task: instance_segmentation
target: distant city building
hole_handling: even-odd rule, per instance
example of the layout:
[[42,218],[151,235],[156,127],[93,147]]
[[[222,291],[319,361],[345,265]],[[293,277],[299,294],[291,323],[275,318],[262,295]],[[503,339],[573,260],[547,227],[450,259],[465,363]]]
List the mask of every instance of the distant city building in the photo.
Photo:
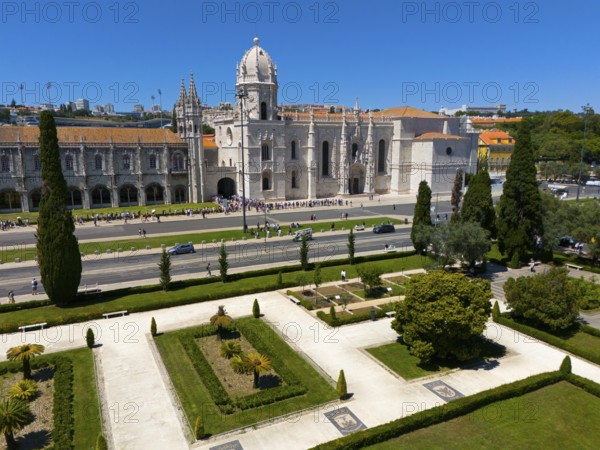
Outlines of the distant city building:
[[108,104],[100,105],[95,105],[93,109],[92,114],[96,116],[101,115],[115,115],[115,112],[114,105],[110,103],[106,103]]
[[154,113],[160,113],[161,109],[160,105],[153,105],[151,111]]
[[90,109],[89,101],[86,99],[80,99],[82,98],[75,100],[75,109],[78,110],[85,110],[89,111]]
[[505,114],[507,108],[505,104],[499,104],[494,106],[473,106],[463,105],[458,108],[447,108],[442,106],[439,111],[439,115],[451,116],[455,116],[459,112],[469,113],[470,112],[477,112],[482,115],[493,114],[495,115],[500,114]]
[[138,105],[134,105],[133,110],[134,113],[138,113],[140,114],[144,112],[144,106],[141,104],[136,104]]
[[54,105],[50,104],[51,103],[47,103],[45,104],[40,104],[40,109],[41,111],[50,110],[55,110]]

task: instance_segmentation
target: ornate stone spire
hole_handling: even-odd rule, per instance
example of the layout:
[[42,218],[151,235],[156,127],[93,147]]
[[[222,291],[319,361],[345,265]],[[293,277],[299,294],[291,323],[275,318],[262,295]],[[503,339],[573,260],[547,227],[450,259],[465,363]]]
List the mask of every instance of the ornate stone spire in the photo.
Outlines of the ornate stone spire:
[[192,71],[190,74],[190,81],[189,94],[190,100],[199,102],[195,85],[193,73]]
[[184,78],[182,78],[180,87],[180,91],[179,102],[183,103],[186,99],[187,96],[184,82]]

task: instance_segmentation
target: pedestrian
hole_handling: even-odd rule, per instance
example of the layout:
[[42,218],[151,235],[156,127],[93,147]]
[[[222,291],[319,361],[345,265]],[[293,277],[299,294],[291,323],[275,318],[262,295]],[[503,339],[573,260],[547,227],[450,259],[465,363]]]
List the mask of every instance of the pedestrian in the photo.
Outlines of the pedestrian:
[[396,206],[397,205],[393,204],[393,210],[396,210]]
[[147,234],[145,229],[142,230],[143,238],[146,238],[146,234]]
[[341,271],[341,279],[344,283],[346,280],[346,272],[343,268]]
[[207,277],[211,277],[211,271],[210,262],[208,262],[206,269],[207,273]]
[[11,289],[8,293],[8,303],[10,304],[14,304],[15,302],[14,295],[14,291],[12,290]]
[[138,232],[139,238],[143,237],[142,236],[142,229],[140,228],[139,227]]
[[37,281],[34,277],[31,283],[32,291],[32,295],[36,295],[38,294],[37,290],[38,286],[38,282]]

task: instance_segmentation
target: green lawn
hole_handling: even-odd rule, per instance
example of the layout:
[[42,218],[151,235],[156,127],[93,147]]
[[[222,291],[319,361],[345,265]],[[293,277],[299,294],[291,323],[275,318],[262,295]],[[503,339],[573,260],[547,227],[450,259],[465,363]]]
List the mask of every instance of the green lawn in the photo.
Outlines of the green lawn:
[[567,382],[560,382],[555,384],[518,397],[494,403],[462,417],[415,431],[383,443],[368,447],[374,450],[395,450],[400,448],[421,449],[478,449],[487,448],[510,449],[585,449],[597,448],[600,437],[600,399]]
[[[15,330],[21,325],[42,322],[47,322],[51,326],[58,323],[71,323],[101,318],[103,313],[124,310],[149,310],[242,295],[246,292],[256,292],[276,289],[277,275],[267,275],[243,279],[226,283],[216,280],[212,283],[192,286],[167,292],[159,291],[145,293],[124,295],[117,298],[110,298],[110,292],[101,295],[100,299],[92,299],[86,302],[67,307],[46,306],[16,311],[0,313],[0,332]],[[402,257],[367,263],[381,267],[384,273],[394,272],[422,267],[424,257],[415,255],[407,257]],[[345,268],[349,277],[357,277],[356,266],[342,265],[321,268],[323,282],[338,280],[341,268]],[[312,280],[312,272],[305,272],[299,271],[282,274],[283,282],[295,283],[296,279],[301,272],[305,274]]]
[[260,333],[261,339],[269,344],[269,348],[308,389],[306,394],[280,401],[271,404],[226,415],[222,414],[214,403],[180,343],[179,337],[190,330],[182,330],[157,336],[156,343],[189,422],[193,424],[199,415],[203,417],[207,434],[214,435],[276,417],[333,400],[337,398],[333,387],[324,379],[305,361],[298,355],[267,325],[261,319],[243,318],[237,322],[252,328],[253,332]]
[[[367,349],[369,353],[403,378],[409,380],[462,367],[471,363],[479,362],[478,360],[460,363],[455,363],[447,361],[435,361],[425,364],[421,364],[418,358],[410,354],[407,346],[399,341],[381,346]],[[484,346],[483,357],[500,357],[504,355],[505,348],[488,341]]]
[[[84,242],[79,245],[80,251],[87,259],[92,260],[99,257],[94,252],[106,253],[107,249],[116,252],[119,248],[123,251],[119,256],[123,258],[135,256],[137,251],[145,250],[146,246],[153,248],[159,248],[163,244],[170,247],[178,243],[192,242],[199,246],[204,240],[209,246],[214,241],[220,244],[222,238],[229,242],[234,238],[241,241],[244,236],[249,240],[264,242],[265,232],[259,233],[260,239],[251,238],[249,234],[244,235],[241,229],[220,230],[207,232],[179,234],[164,236],[153,237],[150,229],[144,225],[136,222],[129,225],[131,233],[130,237],[102,242]],[[36,254],[35,246],[26,246],[18,244],[0,246],[0,262],[12,262],[19,257],[22,261],[33,260]],[[380,217],[366,220],[358,219],[343,221],[333,221],[336,225],[336,230],[340,231],[343,226],[347,230],[364,221],[370,226],[377,225],[383,221],[387,222],[393,220],[387,217]],[[300,225],[300,229],[307,228],[313,228],[316,239],[321,229],[327,232],[332,221],[322,221]],[[145,228],[149,233],[145,239],[139,238],[138,228]],[[198,228],[211,226],[211,222],[200,219]],[[289,224],[282,224],[282,235],[287,235]],[[278,233],[272,232],[271,236],[275,237]],[[293,237],[289,236],[290,242]],[[294,232],[299,229],[294,228]]]

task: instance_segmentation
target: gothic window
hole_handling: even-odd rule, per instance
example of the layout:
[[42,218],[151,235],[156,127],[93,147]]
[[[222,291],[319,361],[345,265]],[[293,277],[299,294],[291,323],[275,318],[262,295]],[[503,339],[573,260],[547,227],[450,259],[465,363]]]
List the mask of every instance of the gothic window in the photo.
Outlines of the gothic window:
[[296,171],[292,171],[291,182],[291,187],[293,188],[297,188],[297,173]]
[[164,194],[164,189],[158,184],[154,183],[150,185],[145,189],[147,203],[159,203],[163,201],[164,197],[163,192]]
[[269,171],[265,171],[263,172],[262,181],[262,190],[265,191],[267,190],[271,190],[272,186],[271,177],[271,172]]
[[65,158],[65,166],[66,170],[71,171],[73,170],[73,157],[70,155],[66,155]]
[[292,141],[291,144],[291,159],[294,160],[298,159],[296,151],[296,141]]
[[127,154],[126,154],[122,156],[123,168],[125,170],[130,170],[131,168],[131,160],[129,155]]
[[322,145],[322,176],[329,176],[330,168],[329,144],[329,142],[328,141],[324,141]]
[[173,155],[172,164],[172,169],[175,171],[181,171],[185,169],[183,155],[180,153],[176,153]]
[[184,187],[183,186],[179,186],[175,188],[174,193],[174,203],[185,203],[186,201],[186,191]]
[[352,160],[355,160],[357,156],[358,150],[358,145],[357,143],[353,143],[352,146]]
[[9,158],[7,155],[3,155],[0,160],[1,171],[5,173],[10,172],[10,167]]
[[379,141],[378,158],[378,173],[385,173],[386,169],[386,145],[385,141],[383,139]]
[[149,157],[149,165],[150,169],[156,169],[157,167],[157,159],[156,155],[152,154]]
[[95,170],[102,170],[102,156],[98,154],[96,156],[95,154],[94,162]]
[[260,106],[260,120],[267,120],[267,104],[264,102],[262,102]]
[[270,149],[268,144],[263,144],[261,150],[261,156],[263,161],[269,161],[271,160]]

